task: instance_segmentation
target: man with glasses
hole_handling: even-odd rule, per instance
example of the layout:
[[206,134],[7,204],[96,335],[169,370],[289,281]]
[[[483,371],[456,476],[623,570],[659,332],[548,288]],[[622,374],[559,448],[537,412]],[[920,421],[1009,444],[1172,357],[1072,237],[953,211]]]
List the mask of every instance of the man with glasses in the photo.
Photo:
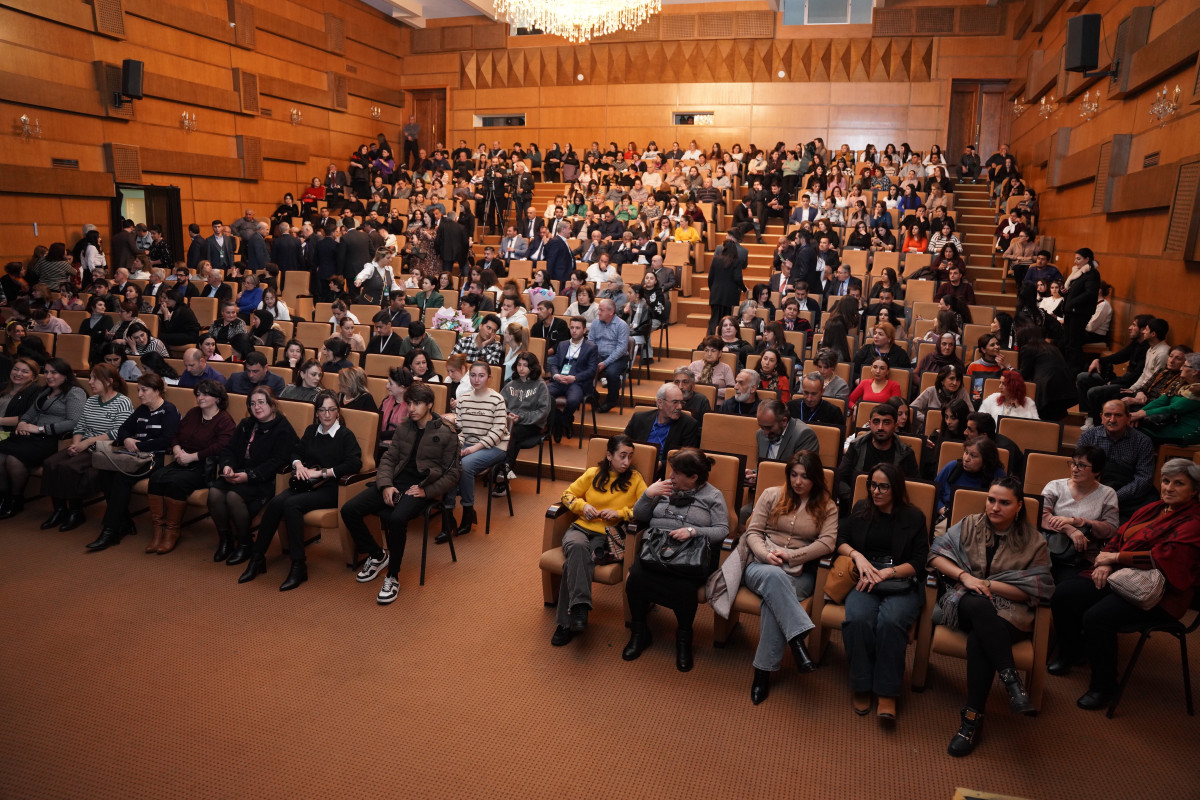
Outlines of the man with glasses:
[[869,424],[869,432],[856,438],[849,446],[839,462],[835,480],[837,498],[842,516],[848,515],[851,507],[855,482],[858,475],[869,474],[876,464],[887,462],[897,465],[908,479],[919,480],[919,468],[913,449],[899,439],[895,432],[897,421],[895,407],[883,402],[872,409]]
[[681,391],[683,398],[683,410],[689,412],[702,428],[704,415],[711,412],[712,408],[706,396],[694,391],[695,379],[689,367],[682,366],[675,369],[673,374],[672,381]]
[[278,396],[284,389],[286,385],[282,377],[270,372],[265,355],[255,350],[247,355],[243,363],[243,371],[230,377],[226,384],[227,391],[231,394],[242,394],[247,395],[256,387],[263,385],[269,388]]
[[661,479],[665,471],[666,453],[685,447],[699,447],[700,437],[700,426],[688,415],[683,413],[683,396],[681,390],[673,383],[664,383],[656,393],[656,409],[633,414],[623,432],[637,442],[645,442],[656,446],[659,450],[654,480]]
[[[570,339],[566,342],[559,344],[555,353],[547,358],[546,366],[549,377],[548,393],[556,400],[552,429],[555,441],[561,441],[563,434],[572,435],[573,416],[583,399],[592,393],[599,360],[599,354],[596,346],[586,339],[587,321],[582,315],[571,318],[568,324]],[[557,401],[561,398],[565,404],[557,408]]]
[[204,353],[196,348],[190,348],[184,352],[183,360],[185,369],[179,378],[178,384],[179,388],[192,388],[198,385],[201,381],[212,380],[222,385],[226,383],[224,376],[210,366]]

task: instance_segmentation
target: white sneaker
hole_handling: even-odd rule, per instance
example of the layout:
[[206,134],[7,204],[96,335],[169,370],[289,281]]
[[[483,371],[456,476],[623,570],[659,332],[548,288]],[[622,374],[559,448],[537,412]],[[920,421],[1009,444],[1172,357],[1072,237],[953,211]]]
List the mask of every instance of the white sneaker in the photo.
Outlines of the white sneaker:
[[517,477],[510,467],[506,475],[507,480],[511,481],[516,479]]
[[1081,432],[1088,430],[1096,426],[1091,416],[1089,415],[1081,426],[1080,428]]
[[385,550],[381,559],[375,559],[369,556],[356,576],[357,581],[363,583],[372,581],[389,563],[389,553]]
[[392,603],[398,597],[398,579],[394,577],[385,576],[382,586],[377,596],[377,604],[384,605]]

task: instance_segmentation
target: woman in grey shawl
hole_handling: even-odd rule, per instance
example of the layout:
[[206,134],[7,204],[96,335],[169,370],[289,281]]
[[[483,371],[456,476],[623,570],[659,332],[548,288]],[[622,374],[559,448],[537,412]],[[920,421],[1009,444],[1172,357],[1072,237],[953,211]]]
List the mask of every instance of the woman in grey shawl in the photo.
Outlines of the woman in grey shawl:
[[965,756],[974,749],[981,731],[987,697],[996,673],[1005,686],[1013,713],[1030,714],[1035,710],[1022,684],[1013,659],[1012,644],[1031,634],[1037,602],[1048,600],[1054,591],[1046,542],[1025,516],[1023,486],[1017,478],[1003,477],[993,482],[988,491],[985,513],[968,516],[932,542],[927,563],[944,577],[948,585],[934,612],[935,621],[967,634],[967,703],[961,714],[961,725],[947,749],[952,756]]

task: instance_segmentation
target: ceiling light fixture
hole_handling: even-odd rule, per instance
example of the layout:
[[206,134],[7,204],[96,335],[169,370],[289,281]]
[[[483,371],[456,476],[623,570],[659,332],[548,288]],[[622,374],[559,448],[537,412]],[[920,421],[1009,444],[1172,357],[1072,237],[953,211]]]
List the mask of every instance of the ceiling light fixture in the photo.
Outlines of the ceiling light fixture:
[[633,30],[639,27],[651,16],[661,11],[661,0],[616,0],[610,3],[598,3],[585,0],[495,0],[496,13],[515,26],[540,29],[546,34],[559,36],[573,43],[582,44],[595,37],[610,34],[618,30]]

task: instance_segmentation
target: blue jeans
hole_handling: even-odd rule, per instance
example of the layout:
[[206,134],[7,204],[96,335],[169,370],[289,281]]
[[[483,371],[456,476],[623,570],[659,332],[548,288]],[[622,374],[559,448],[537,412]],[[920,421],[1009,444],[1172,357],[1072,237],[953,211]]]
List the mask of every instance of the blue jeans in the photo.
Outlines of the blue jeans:
[[816,578],[806,573],[794,577],[785,572],[781,567],[753,561],[744,568],[743,584],[762,599],[759,642],[753,663],[756,669],[774,671],[779,669],[789,641],[815,627],[800,601],[812,594]]
[[887,596],[878,596],[856,590],[850,592],[845,601],[845,619],[842,626],[842,638],[850,664],[850,680],[852,692],[873,692],[880,697],[898,697],[902,687],[909,628],[919,617],[924,600],[924,590],[920,585],[906,592]]
[[505,460],[506,452],[502,449],[493,447],[475,452],[463,457],[461,461],[461,476],[457,487],[450,489],[445,496],[443,503],[444,508],[453,509],[456,497],[461,496],[462,506],[467,507],[473,506],[475,490],[475,476],[479,473],[487,470]]

